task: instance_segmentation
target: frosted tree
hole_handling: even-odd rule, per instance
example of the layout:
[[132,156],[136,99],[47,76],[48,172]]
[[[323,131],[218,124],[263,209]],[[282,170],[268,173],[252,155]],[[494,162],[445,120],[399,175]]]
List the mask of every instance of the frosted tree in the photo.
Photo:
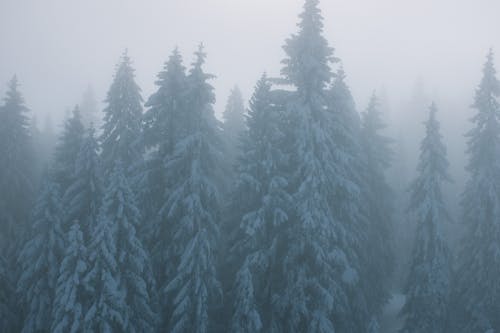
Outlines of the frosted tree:
[[130,58],[126,51],[122,56],[121,62],[118,66],[112,83],[107,95],[104,116],[103,132],[100,138],[102,151],[101,156],[105,173],[111,174],[115,161],[121,160],[127,170],[130,171],[132,167],[137,167],[142,159],[143,153],[140,142],[142,127],[142,103],[141,90],[135,81],[135,77]]
[[88,85],[86,89],[83,94],[82,99],[80,104],[82,117],[82,121],[86,129],[90,128],[90,127],[100,123],[101,119],[99,112],[98,103],[96,99],[94,91],[91,85]]
[[156,327],[157,320],[155,312],[156,298],[154,294],[154,280],[148,254],[144,248],[136,233],[136,229],[141,222],[141,218],[134,194],[131,189],[121,162],[117,160],[107,188],[101,213],[105,219],[109,220],[110,225],[114,227],[116,247],[116,269],[119,276],[119,280],[126,293],[125,300],[127,307],[128,324],[126,330],[128,332],[153,332]]
[[87,306],[87,301],[83,279],[84,275],[88,268],[87,255],[87,251],[83,240],[83,236],[78,223],[73,223],[67,235],[66,244],[66,250],[60,266],[59,273],[56,286],[55,297],[52,308],[52,318],[50,331],[56,333],[64,333],[68,332],[75,333],[84,331],[83,321]]
[[16,76],[9,83],[7,92],[0,109],[0,165],[0,249],[6,255],[5,259],[12,260],[17,257],[20,245],[23,240],[23,235],[29,215],[29,209],[32,199],[34,186],[33,181],[35,160],[29,126],[29,121],[27,116],[28,110],[24,103],[24,99],[18,89],[19,85]]
[[[172,153],[175,141],[179,137],[181,128],[180,124],[185,108],[186,78],[185,68],[182,63],[182,57],[176,48],[164,66],[164,70],[159,73],[156,83],[158,89],[148,100],[145,105],[147,109],[144,115],[144,145],[150,152],[146,161],[142,176],[142,187],[139,199],[146,220],[150,222],[144,227],[148,229],[146,233],[149,239],[153,234],[165,240],[169,232],[164,228],[168,226],[157,216],[162,205],[167,184],[164,172],[164,159]],[[165,253],[161,248],[152,253],[155,264],[163,260],[155,257],[159,253]],[[166,244],[156,244],[163,248]],[[162,271],[160,278],[164,275]]]
[[500,318],[497,314],[500,310],[500,289],[496,287],[498,285],[496,276],[500,275],[500,259],[498,245],[500,241],[500,182],[499,156],[500,142],[500,108],[498,100],[500,93],[500,84],[496,76],[496,72],[493,61],[493,52],[490,52],[483,69],[483,76],[475,95],[473,106],[476,112],[472,120],[474,127],[467,135],[469,160],[468,169],[470,176],[463,195],[463,219],[467,229],[463,242],[464,246],[460,261],[456,279],[456,298],[453,303],[460,305],[454,316],[457,332],[483,332],[489,329],[500,332]]
[[360,291],[361,263],[358,249],[361,235],[357,234],[361,218],[358,207],[360,189],[354,178],[356,153],[350,150],[357,144],[351,140],[351,124],[344,122],[354,113],[345,107],[350,101],[344,98],[348,91],[341,90],[343,82],[338,80],[330,92],[326,89],[333,76],[330,66],[335,59],[326,39],[322,36],[323,26],[318,0],[306,0],[299,25],[299,32],[287,40],[284,49],[288,57],[283,62],[282,75],[287,82],[295,87],[296,91],[288,101],[287,112],[293,127],[289,139],[292,155],[290,164],[294,166],[291,182],[291,188],[297,217],[286,225],[287,247],[280,264],[287,273],[283,292],[276,301],[282,320],[282,326],[274,330],[292,332],[331,332],[335,331],[364,332],[367,327],[365,299]]
[[106,209],[110,209],[112,204],[107,197],[96,224],[92,228],[91,239],[88,249],[88,258],[89,268],[84,277],[83,281],[88,299],[88,309],[85,313],[84,318],[84,331],[89,332],[126,332],[128,327],[129,320],[126,301],[125,300],[126,292],[121,280],[118,263],[117,241],[116,236],[117,226],[114,222],[108,215],[104,213]]
[[287,274],[280,267],[280,248],[286,245],[287,239],[283,231],[290,220],[290,214],[292,199],[287,190],[288,185],[286,169],[287,155],[283,150],[285,135],[283,129],[281,106],[271,90],[271,86],[265,74],[257,84],[251,100],[246,121],[248,130],[241,134],[241,154],[238,160],[236,189],[232,198],[230,221],[236,227],[231,238],[228,265],[234,280],[230,295],[232,314],[229,330],[233,332],[248,332],[271,331],[280,327],[279,314],[273,303]]
[[20,254],[19,261],[21,265],[21,275],[17,285],[18,294],[22,296],[22,303],[26,310],[22,332],[32,332],[49,331],[51,322],[51,314],[59,268],[64,249],[64,234],[62,228],[63,209],[58,186],[50,180],[46,180],[35,206],[33,213],[33,221],[28,240]]
[[451,288],[450,284],[452,271],[451,256],[442,232],[444,225],[450,218],[445,205],[442,192],[442,183],[450,180],[448,173],[448,162],[446,158],[446,149],[442,141],[439,123],[436,118],[437,109],[433,103],[430,109],[430,115],[425,124],[426,128],[426,134],[421,144],[421,150],[418,168],[418,176],[411,186],[411,195],[409,211],[417,224],[416,235],[411,261],[411,266],[405,290],[406,296],[406,303],[401,311],[405,318],[405,323],[402,332],[447,332],[446,323],[449,305]]
[[168,243],[162,258],[168,259],[159,263],[163,267],[173,266],[171,273],[166,275],[166,280],[159,280],[160,288],[165,294],[160,297],[169,301],[162,314],[168,318],[168,332],[207,332],[211,324],[210,311],[221,301],[221,287],[216,275],[216,256],[219,234],[219,223],[220,219],[218,189],[221,155],[220,123],[215,118],[212,106],[215,99],[212,86],[206,81],[213,77],[203,71],[205,55],[201,46],[187,78],[187,92],[184,98],[187,106],[181,119],[181,136],[175,141],[172,153],[164,159],[166,177],[169,182],[166,199],[160,213],[163,218],[162,223],[170,224],[170,234],[168,238],[156,238],[156,242]]
[[98,211],[101,203],[103,190],[100,160],[98,153],[98,144],[95,137],[92,126],[88,131],[83,141],[75,162],[75,167],[71,177],[72,182],[67,189],[63,199],[66,206],[66,219],[65,224],[69,224],[76,220],[80,225],[85,242],[88,241],[97,220]]
[[64,124],[63,131],[56,145],[53,164],[51,172],[55,180],[59,185],[63,194],[72,181],[72,176],[74,171],[78,153],[82,144],[85,132],[78,105],[76,106],[72,112],[71,116],[67,118]]
[[238,155],[239,147],[239,138],[245,129],[245,120],[244,116],[245,112],[244,101],[240,90],[236,85],[232,90],[228,99],[223,115],[223,136],[227,150],[227,154],[229,162],[229,167],[233,168],[236,161],[236,156]]
[[382,119],[378,100],[375,94],[371,98],[366,110],[362,115],[362,126],[361,135],[363,156],[365,160],[363,182],[365,182],[365,202],[367,206],[367,213],[370,218],[368,230],[368,243],[365,247],[367,251],[368,259],[367,265],[370,285],[366,291],[371,314],[380,315],[384,304],[388,301],[390,293],[390,276],[394,269],[395,261],[392,244],[393,231],[392,220],[392,192],[386,180],[385,173],[390,166],[392,155],[391,145],[392,140],[384,136],[383,132],[386,127]]
[[334,213],[334,218],[345,230],[347,237],[340,237],[340,244],[349,261],[342,276],[352,311],[346,315],[340,317],[342,322],[347,321],[353,331],[365,331],[367,325],[372,326],[374,312],[370,308],[368,292],[371,288],[371,274],[368,270],[370,260],[367,255],[366,242],[368,238],[367,227],[370,222],[363,201],[363,195],[366,191],[366,185],[363,181],[363,174],[365,163],[363,159],[360,117],[356,110],[354,99],[346,82],[346,75],[342,66],[340,67],[328,92],[328,104],[332,117],[330,138],[335,143],[332,147],[334,160],[334,166],[333,175],[330,176],[333,181],[333,197],[330,202]]

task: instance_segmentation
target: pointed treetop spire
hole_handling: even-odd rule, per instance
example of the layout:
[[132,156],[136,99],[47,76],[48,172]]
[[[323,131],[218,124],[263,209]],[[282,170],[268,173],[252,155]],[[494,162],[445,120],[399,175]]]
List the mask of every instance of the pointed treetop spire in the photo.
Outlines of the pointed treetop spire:
[[201,42],[198,47],[197,51],[195,53],[196,59],[193,64],[193,67],[197,68],[201,68],[205,62],[207,54],[206,53],[204,50],[204,44]]
[[299,32],[287,39],[284,47],[287,57],[281,62],[284,66],[280,72],[288,83],[295,85],[301,95],[306,96],[313,94],[319,94],[330,81],[333,75],[331,71],[330,64],[339,60],[333,57],[333,48],[329,47],[328,42],[323,35],[323,20],[320,9],[318,0],[306,0],[304,5],[302,14],[299,15],[300,21],[298,24]]

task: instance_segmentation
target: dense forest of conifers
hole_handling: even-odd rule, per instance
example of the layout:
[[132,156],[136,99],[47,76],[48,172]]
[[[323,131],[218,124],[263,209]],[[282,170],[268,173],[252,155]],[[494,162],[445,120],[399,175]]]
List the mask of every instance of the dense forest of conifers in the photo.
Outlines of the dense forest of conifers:
[[[83,121],[78,106],[68,116],[47,165],[39,166],[48,153],[37,149],[39,142],[16,78],[12,79],[0,110],[0,332],[380,332],[380,317],[391,294],[396,261],[394,241],[394,198],[386,174],[392,160],[391,140],[384,135],[384,121],[375,95],[364,112],[357,113],[343,70],[324,36],[319,0],[306,0],[297,29],[285,42],[280,78],[261,77],[246,110],[239,89],[233,89],[221,123],[214,115],[215,92],[209,81],[214,77],[204,71],[206,56],[201,45],[188,66],[175,49],[156,78],[157,91],[143,101],[129,54],[123,53],[105,101],[104,118],[99,126]],[[446,151],[440,132],[438,106],[430,105],[415,179],[411,185],[408,212],[417,229],[404,291],[406,302],[400,313],[404,321],[402,332],[500,332],[500,86],[490,51],[474,101],[467,150],[469,179],[463,194],[461,219],[466,228],[460,253],[452,253],[442,226],[449,218],[441,190],[444,183],[450,181]]]

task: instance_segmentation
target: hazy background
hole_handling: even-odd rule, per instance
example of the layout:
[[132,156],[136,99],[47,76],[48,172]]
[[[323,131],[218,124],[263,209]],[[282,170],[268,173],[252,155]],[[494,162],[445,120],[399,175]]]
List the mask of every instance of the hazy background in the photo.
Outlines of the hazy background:
[[[50,113],[59,124],[65,111],[81,101],[82,95],[88,84],[92,86],[99,101],[104,99],[121,53],[127,47],[136,67],[137,81],[142,88],[145,101],[154,90],[156,77],[174,47],[179,46],[188,67],[197,44],[204,42],[208,53],[207,70],[218,76],[214,83],[217,95],[216,111],[220,116],[231,87],[237,83],[247,99],[251,94],[254,84],[263,71],[277,76],[284,53],[281,47],[288,36],[296,30],[297,15],[301,10],[303,0],[109,0],[0,0],[0,94],[4,94],[7,82],[14,74],[18,75],[27,104],[39,120]],[[397,140],[398,155],[406,157],[399,169],[414,170],[418,145],[422,128],[420,122],[427,114],[426,104],[433,98],[438,104],[455,180],[451,193],[458,192],[463,181],[464,138],[473,95],[487,51],[491,47],[500,50],[500,2],[495,0],[323,0],[321,6],[325,20],[325,34],[341,59],[359,109],[363,110],[371,93],[375,88],[382,95],[393,135]]]

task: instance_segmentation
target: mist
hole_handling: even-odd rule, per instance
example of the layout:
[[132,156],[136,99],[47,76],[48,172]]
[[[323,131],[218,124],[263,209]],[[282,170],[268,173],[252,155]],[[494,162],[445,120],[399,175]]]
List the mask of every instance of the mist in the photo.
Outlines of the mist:
[[[81,236],[84,247],[100,247],[91,241],[102,220],[118,220],[121,213],[113,214],[112,193],[123,190],[134,204],[131,222],[143,249],[140,270],[149,289],[138,292],[150,301],[150,317],[139,319],[132,312],[118,321],[133,323],[138,331],[266,332],[273,328],[279,332],[394,332],[404,328],[408,332],[493,332],[500,329],[500,322],[479,305],[474,311],[456,305],[465,299],[500,310],[500,295],[480,296],[491,288],[489,277],[469,294],[460,287],[482,277],[464,269],[478,258],[484,259],[484,270],[500,271],[500,262],[478,243],[498,245],[500,233],[497,227],[478,227],[497,221],[496,200],[479,194],[500,191],[483,179],[500,178],[495,168],[496,144],[495,120],[480,122],[499,110],[494,64],[500,64],[499,1],[423,0],[419,1],[313,0],[107,0],[70,1],[0,0],[0,97],[0,111],[9,109],[9,98],[19,89],[28,111],[19,106],[20,121],[33,145],[0,166],[2,224],[0,238],[5,272],[24,260],[23,273],[32,259],[25,248],[45,241],[30,239],[31,229],[50,231],[55,223],[36,215],[42,204],[58,202],[52,213],[60,219],[61,249],[46,249],[56,264],[46,301],[55,309],[58,276],[70,240]],[[320,81],[322,102],[337,115],[316,118],[309,88],[304,88],[285,61],[294,57],[290,40],[301,35],[307,43],[317,37],[301,24],[302,14],[310,4],[319,8],[323,20],[318,34],[325,38],[337,61],[327,63],[328,80]],[[214,277],[202,278],[207,294],[207,324],[186,309],[184,317],[176,309],[175,295],[164,291],[183,279],[189,281],[190,273],[172,277],[183,257],[182,248],[197,229],[206,231],[210,255],[202,260],[213,264]],[[10,275],[0,270],[0,282],[10,286],[8,301],[0,302],[0,330],[33,332],[40,328],[30,316],[42,316],[30,306],[40,294],[23,295],[20,289],[31,287],[27,278],[15,285],[22,272]],[[328,264],[304,265],[306,273],[288,272],[286,258],[292,257],[285,242],[301,243],[304,258],[324,258],[313,249],[322,248],[334,258]],[[198,199],[181,200],[172,193],[190,192],[181,178],[196,167],[202,168],[192,179],[204,179],[199,214],[188,218]],[[299,288],[305,298],[292,300],[292,286],[302,273],[323,276],[314,292]],[[119,108],[135,111],[137,123],[124,125],[136,138],[111,133]],[[309,226],[324,219],[334,221],[330,230],[318,222],[311,238],[327,235],[325,243],[295,238],[301,224]],[[113,102],[120,69],[132,93],[127,105]],[[438,317],[428,318],[420,310],[429,305],[413,294],[426,289],[442,307],[432,308]],[[179,152],[190,145],[184,141],[197,125],[200,154]],[[62,314],[54,310],[44,331],[64,331]],[[424,285],[423,267],[435,266],[436,285]],[[178,103],[208,116],[206,123],[176,109]],[[275,156],[258,173],[249,156]],[[86,189],[88,208],[76,208],[76,191]],[[21,164],[32,165],[32,170],[18,168],[29,175],[15,182],[12,171]],[[254,309],[244,313],[241,299],[256,299]],[[263,249],[277,251],[279,259],[265,262]],[[363,234],[351,244],[337,234]],[[308,131],[319,127],[329,139],[318,143],[319,134]],[[425,206],[438,214],[432,218],[419,216]],[[491,238],[479,240],[467,236],[478,230]],[[206,87],[197,95],[179,85]],[[0,134],[8,138],[9,118],[5,118]],[[83,307],[91,310],[93,295],[85,295]],[[125,323],[112,323],[111,332],[123,331]],[[93,322],[79,329],[105,330]],[[260,135],[273,147],[256,146]],[[263,267],[282,264],[280,274]],[[186,98],[206,98],[203,107]],[[13,315],[2,310],[3,303],[15,309]],[[174,61],[177,49],[185,70]],[[273,242],[258,232],[278,235]],[[102,178],[91,190],[84,184]],[[262,281],[288,280],[277,286]],[[326,170],[314,170],[309,158]],[[248,180],[249,175],[258,178],[259,187]],[[436,257],[425,262],[430,247]],[[260,259],[259,268],[244,266]],[[248,290],[266,289],[268,296]],[[177,244],[164,250],[161,242]],[[435,324],[427,327],[413,317]],[[493,96],[489,105],[481,95]],[[272,197],[278,208],[268,208]],[[345,81],[338,74],[340,68],[346,73]],[[96,112],[91,121],[85,110]],[[15,299],[20,293],[24,298],[20,305]],[[309,297],[322,299],[312,305]],[[124,304],[136,303],[125,296]],[[380,290],[380,295],[371,295],[372,289]],[[373,231],[364,221],[373,221]],[[347,300],[338,306],[337,297]],[[214,301],[219,296],[230,301]]]

